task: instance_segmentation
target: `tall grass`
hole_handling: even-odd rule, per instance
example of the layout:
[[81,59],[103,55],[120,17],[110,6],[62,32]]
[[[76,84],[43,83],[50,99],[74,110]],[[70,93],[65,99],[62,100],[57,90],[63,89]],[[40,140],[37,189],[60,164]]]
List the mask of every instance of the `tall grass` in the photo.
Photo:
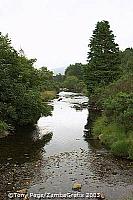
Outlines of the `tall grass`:
[[42,99],[46,102],[51,100],[55,98],[57,93],[56,91],[44,91],[40,93],[42,94],[41,95]]
[[113,154],[117,156],[124,157],[131,159],[133,159],[133,132],[129,131],[131,132],[126,133],[124,128],[122,127],[118,124],[114,122],[109,122],[106,117],[107,116],[103,115],[96,120],[93,125],[92,134],[96,137],[100,139],[101,143],[103,143],[106,147],[110,149]]

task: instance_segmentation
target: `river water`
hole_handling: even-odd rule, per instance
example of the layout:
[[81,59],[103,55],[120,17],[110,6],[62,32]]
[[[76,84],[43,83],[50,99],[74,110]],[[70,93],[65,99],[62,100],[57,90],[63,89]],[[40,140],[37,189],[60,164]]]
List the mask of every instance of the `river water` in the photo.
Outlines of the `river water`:
[[[9,192],[15,192],[24,188],[27,188],[28,192],[36,194],[37,193],[45,194],[45,192],[54,193],[60,193],[64,194],[69,192],[73,194],[72,187],[75,182],[82,184],[81,193],[85,194],[88,193],[104,193],[105,199],[114,200],[126,199],[128,197],[133,197],[133,162],[115,158],[95,140],[87,140],[84,136],[84,131],[88,116],[89,115],[88,110],[85,106],[88,100],[87,97],[81,96],[78,94],[65,92],[61,92],[58,99],[53,100],[50,104],[53,106],[52,116],[42,117],[38,121],[36,130],[22,130],[15,135],[9,136],[0,140],[0,199],[11,199],[7,197]],[[30,198],[34,200],[38,198]],[[82,199],[81,197],[77,199]]]

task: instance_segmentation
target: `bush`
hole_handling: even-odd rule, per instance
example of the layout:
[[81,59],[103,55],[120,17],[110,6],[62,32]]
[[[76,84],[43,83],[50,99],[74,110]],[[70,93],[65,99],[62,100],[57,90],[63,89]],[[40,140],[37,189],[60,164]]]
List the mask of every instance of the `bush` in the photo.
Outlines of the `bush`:
[[95,93],[92,95],[91,96],[90,101],[93,103],[91,104],[96,103],[98,107],[103,108],[104,102],[110,97],[112,100],[118,93],[122,92],[123,93],[128,93],[128,94],[132,93],[133,89],[133,74],[127,74],[129,75],[125,75],[118,80],[105,87],[101,87],[95,88]]
[[111,145],[115,142],[121,140],[125,138],[125,134],[124,130],[120,127],[117,125],[119,124],[111,123],[103,129],[103,134],[101,138],[101,142],[105,144],[107,147],[111,148]]
[[122,157],[128,157],[129,155],[128,150],[129,152],[129,144],[127,140],[120,140],[116,142],[111,145],[111,151],[114,155]]
[[121,92],[118,93],[118,94],[114,96],[114,98],[109,97],[105,102],[104,105],[105,110],[105,114],[109,120],[114,121],[122,125],[126,130],[126,132],[133,129],[133,122],[132,124],[133,118],[133,93],[129,94]]
[[44,101],[46,102],[51,100],[55,98],[56,96],[56,91],[43,91],[45,92],[41,92],[41,96]]
[[128,140],[129,142],[129,152],[128,150],[129,155],[129,159],[132,159],[133,161],[133,131],[127,134],[129,134]]
[[4,122],[2,121],[0,121],[0,138],[2,138],[8,135],[8,131],[10,127]]
[[5,122],[1,121],[0,122],[0,134],[4,132],[5,131],[7,131],[9,127]]
[[103,115],[96,120],[93,125],[92,133],[94,136],[95,137],[100,139],[101,143],[103,143],[106,147],[110,149],[113,154],[117,156],[124,157],[131,159],[133,159],[133,133],[132,131],[126,132],[124,128],[119,124],[114,122],[108,121],[106,116],[104,115]]
[[76,77],[77,76],[66,76],[65,80],[64,81],[64,87],[68,89],[69,91],[76,92],[84,92],[82,91],[86,90],[86,86],[84,82]]
[[106,116],[102,116],[100,117],[94,122],[93,127],[93,132],[92,130],[93,135],[98,137],[100,134],[103,134],[103,130],[107,127],[108,122]]

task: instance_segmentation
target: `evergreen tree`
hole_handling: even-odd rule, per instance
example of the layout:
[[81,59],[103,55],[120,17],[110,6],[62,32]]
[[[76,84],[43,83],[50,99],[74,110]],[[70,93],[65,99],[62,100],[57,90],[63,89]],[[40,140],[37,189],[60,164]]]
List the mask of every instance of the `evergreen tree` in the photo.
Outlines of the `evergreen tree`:
[[119,53],[119,49],[118,44],[115,43],[115,37],[111,29],[110,31],[110,26],[108,21],[102,21],[97,23],[96,27],[90,40],[90,44],[88,46],[90,49],[88,53],[87,60],[88,63],[85,68],[85,77],[87,85],[88,91],[89,93],[93,93],[96,87],[99,87],[104,86],[108,84],[119,77],[119,68],[118,66],[120,62]]

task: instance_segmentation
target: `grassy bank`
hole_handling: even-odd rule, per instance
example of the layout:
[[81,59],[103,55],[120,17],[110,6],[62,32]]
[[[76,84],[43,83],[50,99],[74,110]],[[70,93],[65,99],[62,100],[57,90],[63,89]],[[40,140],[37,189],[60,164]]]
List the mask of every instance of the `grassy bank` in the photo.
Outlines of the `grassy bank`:
[[93,126],[92,133],[95,137],[99,138],[102,143],[109,149],[110,149],[113,154],[117,156],[128,158],[133,160],[133,122],[132,124],[133,118],[133,92],[132,94],[133,88],[133,75],[128,75],[113,83],[105,88],[99,89],[99,92],[96,92],[92,97],[92,103],[93,105],[95,101],[95,104],[99,107],[103,109],[103,111],[102,116],[97,119],[94,123]]
[[109,122],[107,118],[104,115],[100,117],[94,122],[93,129],[93,133],[94,137],[96,137],[100,139],[101,143],[105,145],[108,149],[110,149],[113,154],[120,157],[124,157],[126,158],[133,159],[133,131],[126,132],[123,126],[115,122]]
[[47,102],[55,98],[56,98],[56,96],[57,92],[53,90],[54,91],[45,91],[41,92],[41,96],[44,101]]

